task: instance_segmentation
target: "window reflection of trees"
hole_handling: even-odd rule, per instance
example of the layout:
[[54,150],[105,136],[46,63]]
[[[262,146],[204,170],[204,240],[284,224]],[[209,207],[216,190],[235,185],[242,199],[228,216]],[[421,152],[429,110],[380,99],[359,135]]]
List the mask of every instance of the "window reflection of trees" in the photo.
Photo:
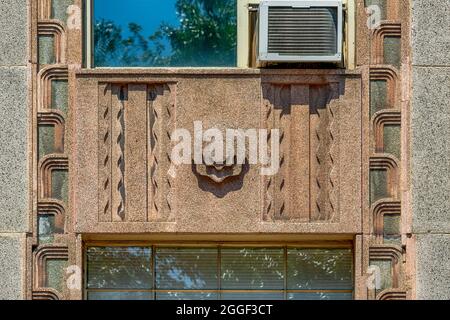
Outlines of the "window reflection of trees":
[[98,18],[94,24],[94,57],[95,65],[101,67],[117,67],[121,66],[142,67],[187,66],[191,67],[202,66],[236,66],[237,20],[237,13],[236,0],[177,0],[174,9],[177,13],[180,25],[174,26],[164,21],[154,33],[147,37],[142,34],[143,28],[136,23],[129,23],[128,27],[130,36],[124,37],[121,28],[115,22]]

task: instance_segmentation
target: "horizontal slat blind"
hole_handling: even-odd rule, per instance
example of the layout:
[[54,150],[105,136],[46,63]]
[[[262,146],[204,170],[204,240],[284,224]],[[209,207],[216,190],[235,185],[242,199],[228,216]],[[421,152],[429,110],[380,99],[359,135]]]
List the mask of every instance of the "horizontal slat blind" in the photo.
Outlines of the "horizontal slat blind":
[[303,290],[307,289],[318,290],[350,290],[353,288],[352,263],[353,257],[351,249],[288,249],[287,259],[288,269],[287,282],[288,290]]
[[336,248],[332,249],[316,248],[270,247],[266,248],[238,247],[210,247],[206,248],[192,247],[152,247],[88,247],[87,252],[87,298],[95,300],[146,299],[178,300],[191,299],[257,299],[261,300],[298,299],[304,300],[317,299],[351,299],[353,287],[353,255],[351,249]]
[[221,251],[221,289],[234,289],[253,290],[257,289],[262,290],[274,289],[283,290],[284,286],[284,252],[282,248],[277,248],[273,249],[269,248],[245,248],[227,249],[223,248]]
[[99,289],[152,289],[151,253],[151,248],[147,247],[89,247],[87,250],[87,266],[88,288]]
[[303,8],[281,7],[269,6],[268,33],[268,52],[283,55],[305,56],[316,55],[323,56],[337,54],[337,8],[321,8],[317,7],[309,8]]
[[217,289],[218,255],[218,251],[215,247],[210,249],[206,248],[157,248],[155,254],[156,289],[165,289],[169,290],[184,289]]

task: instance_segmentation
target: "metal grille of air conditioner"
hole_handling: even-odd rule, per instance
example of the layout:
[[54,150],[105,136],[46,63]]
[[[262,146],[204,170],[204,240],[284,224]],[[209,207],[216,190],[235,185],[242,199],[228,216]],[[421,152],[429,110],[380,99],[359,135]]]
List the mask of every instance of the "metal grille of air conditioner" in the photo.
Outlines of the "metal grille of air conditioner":
[[268,14],[268,53],[275,53],[281,56],[327,56],[334,55],[338,52],[337,43],[338,22],[337,21],[337,8],[329,7],[314,7],[306,8],[284,7],[270,6]]

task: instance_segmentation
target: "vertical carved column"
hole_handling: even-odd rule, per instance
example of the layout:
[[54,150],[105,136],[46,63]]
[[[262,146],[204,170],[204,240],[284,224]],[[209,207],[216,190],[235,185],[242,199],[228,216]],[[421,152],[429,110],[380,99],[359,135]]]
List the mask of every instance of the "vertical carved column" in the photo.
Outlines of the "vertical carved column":
[[[407,93],[408,88],[400,84],[404,80],[399,71],[408,67],[409,61],[409,1],[401,0],[386,0],[382,2],[386,12],[386,17],[377,28],[369,31],[362,15],[360,19],[360,27],[367,29],[366,39],[370,44],[370,50],[365,53],[368,57],[369,71],[370,105],[364,106],[370,110],[370,139],[366,139],[370,157],[370,178],[367,182],[370,187],[369,194],[376,197],[370,201],[370,214],[368,218],[367,234],[364,238],[369,252],[363,251],[365,267],[389,264],[390,270],[382,270],[383,283],[390,286],[372,290],[366,289],[368,299],[405,299],[407,295],[408,284],[404,281],[405,276],[406,236],[403,232],[402,221],[401,217],[406,213],[401,210],[402,201],[400,173],[404,159],[398,158],[405,153],[401,150],[406,147],[401,132],[408,129],[401,126],[403,113],[410,111],[401,109],[401,100]],[[360,1],[360,7],[370,3]]]
[[[263,88],[263,97],[262,128],[269,130],[274,129],[280,130],[280,168],[278,173],[272,176],[262,178],[263,186],[263,221],[287,220],[299,222],[332,221],[339,210],[338,184],[339,180],[339,143],[338,110],[335,100],[339,98],[339,83],[328,84],[292,84],[287,85],[271,84],[265,84]],[[268,136],[270,146],[272,137]]]

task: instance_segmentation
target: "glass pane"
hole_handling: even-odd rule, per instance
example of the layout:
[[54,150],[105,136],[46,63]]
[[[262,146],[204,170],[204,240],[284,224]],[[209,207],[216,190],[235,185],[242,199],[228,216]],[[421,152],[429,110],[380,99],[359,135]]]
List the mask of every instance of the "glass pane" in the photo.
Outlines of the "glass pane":
[[125,6],[123,0],[94,0],[94,54],[95,66],[102,67],[131,67],[135,66],[148,67],[169,66],[180,67],[236,66],[237,28],[237,9],[236,0],[128,0]]
[[50,259],[46,261],[46,280],[45,287],[52,288],[60,292],[63,292],[65,284],[65,275],[66,269],[68,265],[68,260],[63,260]]
[[38,239],[40,244],[53,242],[54,238],[55,228],[55,216],[51,215],[39,214],[38,217]]
[[375,283],[378,287],[376,288],[377,293],[385,289],[393,287],[392,286],[392,265],[391,261],[385,260],[374,260],[370,262],[370,266],[375,266],[379,268],[380,276],[380,283]]
[[385,170],[370,170],[370,203],[372,204],[377,201],[384,198],[388,198],[389,197],[387,185],[387,171]]
[[225,248],[221,250],[221,283],[222,289],[244,289],[248,290],[255,289],[284,289],[284,250],[281,248],[235,248],[231,249]]
[[52,198],[54,198],[62,201],[67,204],[68,202],[68,172],[65,170],[55,170],[53,171],[52,172]]
[[152,289],[151,248],[143,247],[91,247],[87,249],[87,278],[88,288],[113,289]]
[[384,242],[387,243],[397,244],[401,244],[400,225],[401,221],[401,216],[398,214],[391,214],[387,215],[384,215],[383,219],[384,221]]
[[153,296],[154,294],[150,292],[88,292],[87,296],[88,300],[153,300]]
[[266,292],[262,293],[258,292],[222,292],[221,295],[221,299],[224,300],[284,300],[284,292]]
[[215,248],[211,249],[193,248],[157,248],[155,254],[156,289],[161,289],[218,289],[217,277],[218,261],[218,250]]
[[39,137],[38,146],[39,160],[46,155],[47,155],[51,154],[55,152],[55,130],[54,126],[48,125],[39,125],[38,128],[38,139]]
[[367,7],[373,5],[375,5],[379,7],[381,15],[381,20],[386,20],[386,4],[387,0],[365,0],[365,6]]
[[387,153],[394,155],[397,159],[401,159],[401,129],[400,125],[385,125],[384,128],[384,152]]
[[47,36],[39,36],[38,39],[39,62],[39,64],[54,64],[56,61],[55,54],[54,41],[54,37],[49,35]]
[[307,289],[313,289],[317,290],[324,289],[331,289],[352,290],[353,286],[353,279],[352,264],[353,258],[351,249],[288,249],[287,268],[288,268],[287,283],[288,289],[292,290]]
[[353,294],[351,293],[338,293],[313,292],[309,293],[288,293],[288,300],[352,300],[353,298]]
[[378,111],[389,108],[387,104],[387,82],[384,80],[373,80],[371,81],[370,82],[370,116],[372,116]]
[[156,293],[156,300],[218,300],[218,294],[209,292],[208,293],[200,292],[160,292]]
[[65,24],[66,24],[68,16],[67,11],[68,7],[73,4],[73,0],[53,0],[51,1],[52,7],[52,13],[51,15],[53,19],[55,19],[59,20]]
[[384,63],[388,65],[392,65],[398,68],[400,68],[401,62],[401,38],[399,37],[385,37],[384,40]]
[[56,109],[61,111],[66,115],[67,115],[68,103],[68,81],[66,80],[54,80],[51,82],[52,90],[51,108]]

